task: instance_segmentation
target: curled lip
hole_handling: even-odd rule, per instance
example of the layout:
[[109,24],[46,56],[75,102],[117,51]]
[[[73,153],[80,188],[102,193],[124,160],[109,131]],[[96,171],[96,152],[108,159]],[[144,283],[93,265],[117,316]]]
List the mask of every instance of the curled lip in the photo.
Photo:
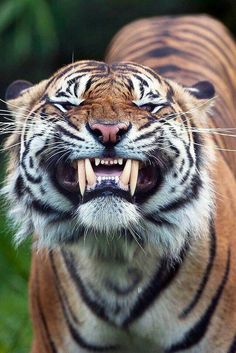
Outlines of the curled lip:
[[115,158],[87,158],[78,160],[74,160],[70,162],[59,162],[55,170],[56,178],[61,187],[70,192],[79,194],[83,197],[89,193],[98,196],[104,191],[111,190],[105,194],[107,195],[118,194],[124,195],[125,192],[128,200],[129,199],[141,193],[149,192],[153,188],[161,181],[160,174],[156,165],[146,164],[140,161],[131,159],[125,159],[117,157]]

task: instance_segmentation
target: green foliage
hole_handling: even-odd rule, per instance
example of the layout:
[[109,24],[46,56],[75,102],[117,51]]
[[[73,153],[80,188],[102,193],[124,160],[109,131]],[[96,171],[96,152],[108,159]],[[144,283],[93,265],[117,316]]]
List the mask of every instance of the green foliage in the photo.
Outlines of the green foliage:
[[[31,327],[27,307],[27,286],[30,261],[30,247],[28,243],[18,249],[13,246],[13,230],[10,230],[5,212],[5,208],[2,200],[0,203],[0,314],[0,353],[24,353],[30,351],[31,331]],[[0,160],[3,161],[3,156],[0,154]],[[0,180],[2,180],[2,176],[0,174]]]

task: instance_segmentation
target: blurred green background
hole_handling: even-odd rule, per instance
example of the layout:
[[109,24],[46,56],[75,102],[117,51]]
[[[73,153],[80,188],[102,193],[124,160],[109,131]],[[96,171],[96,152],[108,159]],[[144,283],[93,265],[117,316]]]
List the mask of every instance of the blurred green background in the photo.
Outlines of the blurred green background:
[[[0,0],[0,98],[4,99],[4,94],[7,86],[15,79],[24,79],[36,82],[45,78],[61,66],[69,63],[73,60],[86,59],[103,59],[105,48],[116,31],[128,22],[141,17],[161,15],[178,14],[207,13],[219,18],[232,32],[236,34],[236,0],[166,0],[56,0],[52,1],[42,0]],[[12,231],[5,216],[5,212],[2,206],[0,216],[0,353],[21,353],[30,351],[31,332],[27,306],[27,285],[30,262],[30,243],[24,245],[16,250],[12,243]],[[1,162],[0,175],[2,181],[4,172],[4,156],[0,154]],[[4,121],[4,112],[0,116],[0,120]],[[0,108],[5,109],[2,102]]]

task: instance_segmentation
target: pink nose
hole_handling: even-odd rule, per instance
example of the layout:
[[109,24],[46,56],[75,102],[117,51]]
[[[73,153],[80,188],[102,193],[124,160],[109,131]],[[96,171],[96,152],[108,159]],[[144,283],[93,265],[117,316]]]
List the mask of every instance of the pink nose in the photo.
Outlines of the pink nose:
[[91,125],[90,124],[91,129],[95,131],[98,135],[100,140],[104,143],[108,143],[110,142],[115,143],[119,140],[121,136],[128,128],[126,124],[122,123],[114,124],[109,124],[95,123]]

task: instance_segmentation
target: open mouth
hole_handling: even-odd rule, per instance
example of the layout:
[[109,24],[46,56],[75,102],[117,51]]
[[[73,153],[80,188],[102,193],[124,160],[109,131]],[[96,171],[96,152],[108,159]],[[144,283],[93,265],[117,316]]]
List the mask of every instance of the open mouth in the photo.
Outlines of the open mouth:
[[117,158],[102,158],[104,159],[95,158],[87,159],[76,160],[70,163],[66,163],[60,162],[56,169],[56,177],[60,185],[65,189],[72,192],[79,192],[83,196],[87,192],[98,190],[106,189],[110,187],[113,191],[117,190],[121,190],[126,192],[133,196],[137,193],[142,193],[150,191],[155,187],[160,184],[162,178],[160,172],[156,166],[149,164],[147,165],[137,160]]

